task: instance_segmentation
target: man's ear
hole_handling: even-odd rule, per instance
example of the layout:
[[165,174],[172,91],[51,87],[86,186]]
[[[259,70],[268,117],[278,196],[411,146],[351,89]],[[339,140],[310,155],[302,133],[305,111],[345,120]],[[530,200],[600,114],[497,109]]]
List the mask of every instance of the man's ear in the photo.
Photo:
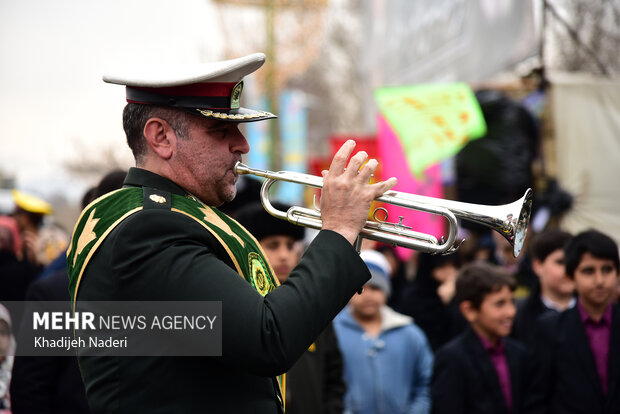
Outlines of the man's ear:
[[176,148],[176,135],[168,122],[160,118],[152,117],[146,123],[143,132],[148,145],[152,151],[164,160],[168,160],[172,157],[173,153]]
[[474,308],[471,302],[472,301],[464,301],[459,304],[459,309],[461,313],[468,321],[468,322],[473,323],[478,317],[478,310]]

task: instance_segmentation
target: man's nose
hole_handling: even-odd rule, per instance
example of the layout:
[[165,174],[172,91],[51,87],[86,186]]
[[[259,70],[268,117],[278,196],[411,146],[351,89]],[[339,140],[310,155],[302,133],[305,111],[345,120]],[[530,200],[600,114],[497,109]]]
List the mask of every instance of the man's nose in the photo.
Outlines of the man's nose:
[[244,136],[239,129],[238,125],[235,126],[233,135],[230,138],[230,151],[233,153],[239,152],[245,154],[249,152],[250,148],[249,144]]

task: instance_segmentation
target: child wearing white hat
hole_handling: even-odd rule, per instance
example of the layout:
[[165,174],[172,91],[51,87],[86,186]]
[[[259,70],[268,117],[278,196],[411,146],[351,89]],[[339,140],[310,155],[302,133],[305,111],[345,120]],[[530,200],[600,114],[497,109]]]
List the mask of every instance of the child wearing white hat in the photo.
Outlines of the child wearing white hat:
[[426,337],[409,316],[398,313],[385,304],[390,293],[390,266],[385,257],[379,252],[372,250],[361,250],[360,256],[366,264],[371,274],[371,278],[364,286],[363,292],[352,297],[347,308],[336,317],[334,324],[344,360],[344,377],[348,388],[345,397],[345,412],[365,413],[384,412],[403,412],[430,413],[429,387],[432,371],[433,357]]

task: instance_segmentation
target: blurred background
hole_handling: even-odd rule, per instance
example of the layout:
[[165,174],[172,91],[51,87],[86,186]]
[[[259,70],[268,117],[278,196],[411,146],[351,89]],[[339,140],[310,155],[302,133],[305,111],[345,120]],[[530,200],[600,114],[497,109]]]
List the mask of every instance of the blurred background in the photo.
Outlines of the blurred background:
[[[620,174],[620,55],[616,52],[620,34],[620,0],[187,0],[180,2],[145,0],[95,2],[91,0],[0,0],[0,214],[13,210],[12,188],[45,199],[55,210],[47,219],[70,233],[79,214],[82,195],[112,169],[126,170],[133,162],[122,131],[121,114],[125,101],[123,87],[103,83],[101,76],[108,69],[119,65],[177,63],[223,60],[261,51],[267,54],[267,64],[247,80],[242,105],[267,109],[279,115],[278,121],[245,124],[245,133],[253,149],[245,160],[252,167],[320,173],[344,139],[355,138],[361,147],[383,163],[381,175],[399,177],[398,190],[484,204],[503,204],[520,198],[528,187],[535,189],[533,232],[558,225],[572,232],[595,227],[620,241],[620,186],[615,183]],[[396,211],[410,225],[441,235],[443,223],[435,217],[418,217]],[[309,192],[298,186],[280,186],[277,196],[282,202],[310,204]],[[479,230],[465,227],[462,232],[474,234]]]

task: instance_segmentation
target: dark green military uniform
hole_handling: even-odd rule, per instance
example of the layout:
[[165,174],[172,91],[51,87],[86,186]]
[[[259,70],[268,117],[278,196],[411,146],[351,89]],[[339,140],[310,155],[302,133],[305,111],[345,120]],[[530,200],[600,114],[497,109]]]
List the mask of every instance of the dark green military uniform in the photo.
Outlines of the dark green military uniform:
[[[183,189],[165,178],[144,170],[131,168],[125,182],[126,186],[143,187],[144,199],[142,208],[116,223],[86,264],[77,284],[76,276],[72,279],[77,301],[128,301],[137,300],[160,301],[221,301],[223,322],[222,357],[80,357],[79,361],[92,412],[99,413],[278,413],[282,410],[274,377],[285,372],[307,348],[351,297],[370,277],[367,268],[349,243],[339,234],[329,231],[319,233],[286,283],[263,296],[252,285],[237,273],[237,267],[227,250],[205,226],[162,201],[175,194],[184,197],[189,196]],[[80,237],[76,230],[73,246]]]

